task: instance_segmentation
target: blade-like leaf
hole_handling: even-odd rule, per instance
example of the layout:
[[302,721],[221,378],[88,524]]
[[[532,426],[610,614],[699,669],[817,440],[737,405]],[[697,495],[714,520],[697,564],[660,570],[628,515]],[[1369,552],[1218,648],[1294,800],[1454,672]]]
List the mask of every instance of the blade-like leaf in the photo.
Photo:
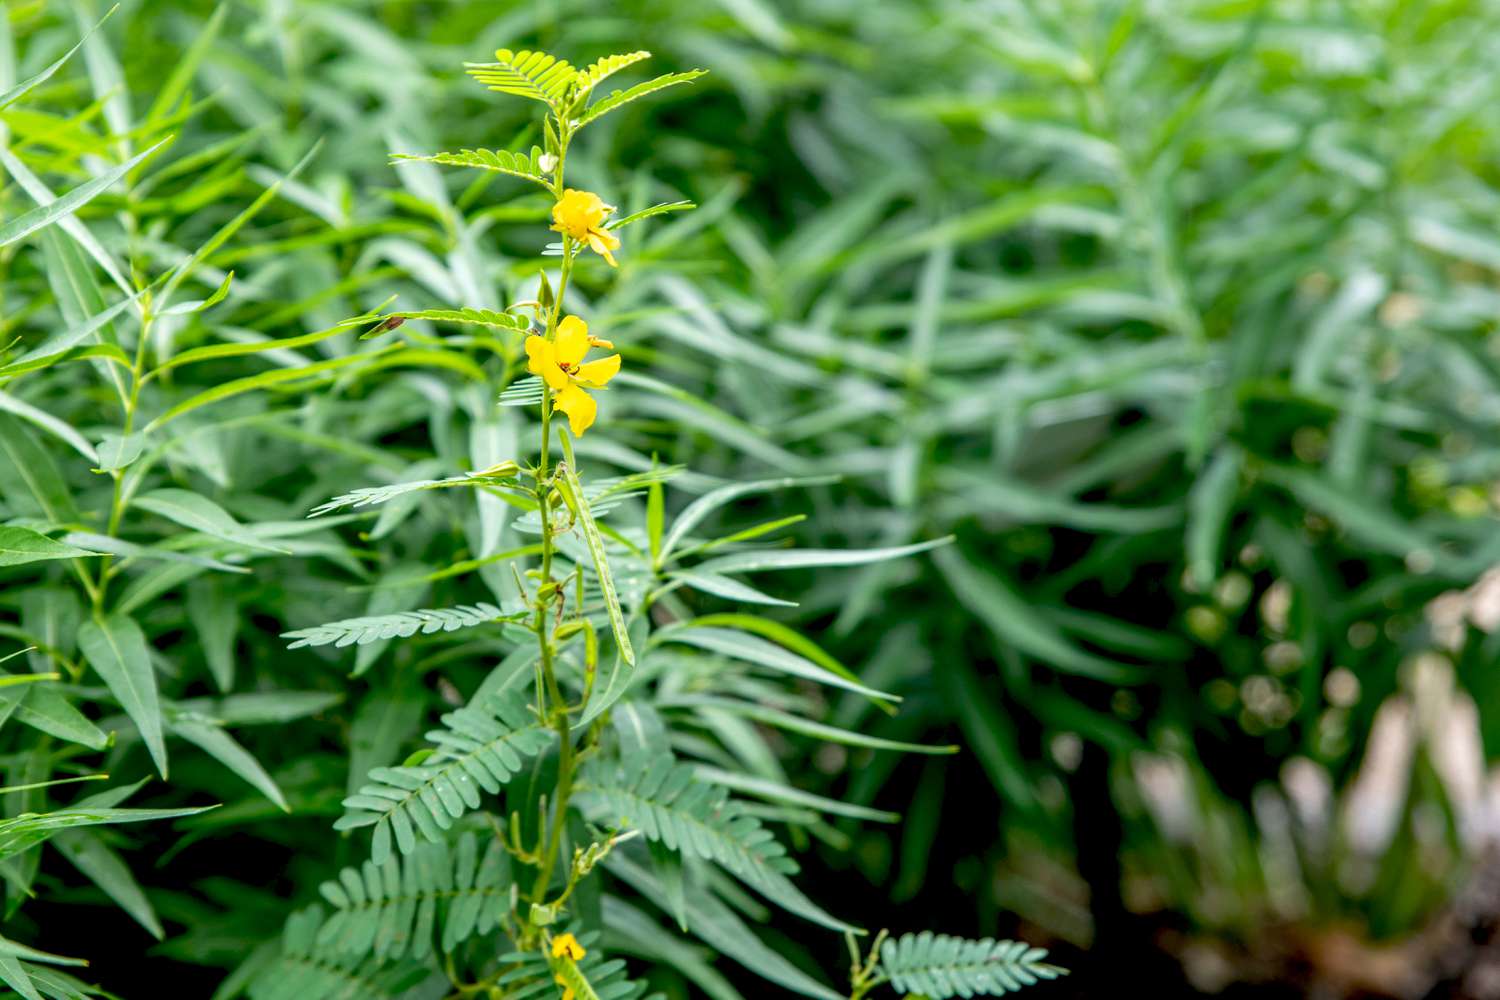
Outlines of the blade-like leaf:
[[0,248],[13,243],[71,213],[105,190],[156,151],[169,140],[163,139],[126,162],[113,168],[102,175],[72,190],[50,203],[27,212],[0,226]]
[[117,612],[106,617],[97,617],[83,623],[79,630],[78,645],[84,656],[104,680],[114,697],[136,725],[160,774],[167,777],[167,756],[163,736],[163,720],[155,676],[145,635],[131,617]]

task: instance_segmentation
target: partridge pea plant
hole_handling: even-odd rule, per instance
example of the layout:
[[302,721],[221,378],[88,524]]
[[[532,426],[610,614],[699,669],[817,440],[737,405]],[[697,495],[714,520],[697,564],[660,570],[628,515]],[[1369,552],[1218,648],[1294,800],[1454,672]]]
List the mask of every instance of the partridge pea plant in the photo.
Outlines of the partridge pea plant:
[[[709,518],[740,498],[828,480],[719,481],[658,463],[623,477],[590,478],[581,459],[610,453],[597,396],[633,374],[579,314],[575,278],[583,268],[630,263],[626,226],[693,205],[664,203],[622,216],[598,194],[566,186],[570,146],[586,127],[625,104],[697,78],[699,71],[669,74],[600,97],[599,84],[649,56],[637,51],[578,68],[541,52],[499,50],[495,61],[467,69],[480,84],[543,105],[542,144],[524,152],[479,149],[399,158],[472,168],[535,185],[552,201],[554,279],[541,267],[535,298],[498,311],[466,307],[380,314],[367,336],[407,336],[412,320],[480,327],[505,371],[499,405],[534,414],[535,446],[479,471],[353,491],[318,507],[316,515],[379,504],[431,489],[466,490],[503,502],[535,542],[444,571],[452,577],[503,561],[510,567],[492,601],[347,619],[289,633],[293,647],[358,644],[470,628],[497,630],[507,648],[497,667],[427,734],[430,745],[396,767],[375,767],[344,804],[338,830],[370,830],[369,858],[321,886],[326,903],[293,914],[276,955],[259,956],[247,968],[251,994],[259,999],[361,996],[632,998],[646,994],[619,953],[669,965],[717,998],[740,995],[679,933],[686,933],[793,994],[835,1000],[843,996],[765,944],[739,915],[760,911],[748,890],[816,926],[847,936],[853,962],[848,995],[858,1000],[881,988],[927,997],[998,995],[1059,973],[1040,950],[1009,941],[968,941],[925,933],[858,944],[865,930],[824,909],[794,884],[797,865],[773,831],[828,837],[825,815],[890,820],[890,815],[800,791],[774,764],[777,733],[792,733],[868,750],[948,754],[954,750],[878,739],[809,719],[818,687],[856,692],[891,713],[899,699],[868,686],[813,641],[770,618],[723,605],[786,605],[742,578],[746,573],[869,563],[915,555],[947,540],[865,551],[789,550],[771,539],[792,522],[782,519],[709,538],[699,535]],[[698,495],[669,518],[668,485]]]

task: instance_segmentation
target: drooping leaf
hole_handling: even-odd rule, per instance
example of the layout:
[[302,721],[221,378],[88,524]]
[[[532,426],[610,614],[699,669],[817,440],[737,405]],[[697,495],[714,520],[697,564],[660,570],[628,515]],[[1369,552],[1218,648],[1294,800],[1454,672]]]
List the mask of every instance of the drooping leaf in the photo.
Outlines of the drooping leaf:
[[78,632],[78,646],[84,656],[104,680],[113,695],[138,728],[159,773],[165,778],[167,774],[167,757],[163,733],[163,715],[146,637],[134,620],[121,612],[105,616],[97,616],[83,623]]

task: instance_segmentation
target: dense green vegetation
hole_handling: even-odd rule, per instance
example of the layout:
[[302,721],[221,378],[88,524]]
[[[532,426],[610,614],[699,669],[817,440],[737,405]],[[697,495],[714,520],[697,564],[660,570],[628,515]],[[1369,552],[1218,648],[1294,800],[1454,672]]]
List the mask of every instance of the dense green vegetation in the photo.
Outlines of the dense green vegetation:
[[[1487,771],[1500,746],[1494,704],[1496,399],[1500,6],[1486,0],[1311,0],[1035,3],[627,0],[613,4],[229,2],[15,0],[0,18],[0,639],[0,872],[6,880],[0,982],[70,997],[74,977],[126,997],[312,991],[275,966],[316,949],[315,903],[355,941],[336,970],[406,989],[403,916],[378,935],[333,878],[371,857],[370,833],[332,831],[373,768],[407,764],[503,671],[531,673],[510,562],[535,566],[540,520],[478,472],[537,459],[531,405],[512,305],[538,298],[554,195],[508,175],[392,156],[547,147],[536,103],[484,90],[461,71],[502,49],[547,49],[584,67],[611,53],[653,50],[595,97],[664,72],[710,72],[600,118],[567,153],[568,181],[631,212],[687,200],[699,206],[633,222],[613,269],[581,256],[565,304],[624,357],[577,452],[627,611],[655,603],[636,673],[603,745],[671,752],[708,774],[787,845],[816,914],[871,927],[1022,939],[1059,950],[1074,975],[1033,991],[1099,996],[1127,963],[1163,991],[1281,982],[1289,993],[1470,996],[1495,904],[1459,895],[1496,836]],[[845,944],[718,877],[673,888],[670,860],[631,841],[611,860],[586,961],[625,957],[625,973],[670,997],[766,995],[748,967],[807,995],[844,986]],[[372,818],[378,862],[425,892],[450,877],[498,878],[497,822],[556,780],[546,763],[414,854]],[[443,911],[431,948],[457,955],[459,978],[484,975],[494,918]],[[623,772],[581,795],[605,829],[643,775]],[[621,660],[601,594],[597,627],[601,684]],[[306,517],[350,490],[461,476],[447,487],[358,496]],[[844,687],[766,673],[791,655]],[[777,483],[698,508],[725,483]],[[525,705],[495,705],[489,716],[525,728]],[[60,967],[26,949],[92,959],[90,969]],[[787,558],[781,573],[753,569],[752,549]],[[380,616],[361,637],[319,625]],[[457,607],[448,632],[411,613]],[[432,314],[489,309],[487,326]],[[26,813],[108,821],[73,829]]]

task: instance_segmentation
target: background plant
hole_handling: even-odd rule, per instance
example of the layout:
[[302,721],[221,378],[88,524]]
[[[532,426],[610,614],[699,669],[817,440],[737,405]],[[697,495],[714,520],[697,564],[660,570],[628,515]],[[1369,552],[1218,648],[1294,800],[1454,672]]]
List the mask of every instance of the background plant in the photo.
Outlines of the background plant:
[[[456,87],[452,67],[500,45],[567,48],[591,58],[650,40],[660,70],[710,67],[691,101],[633,105],[602,125],[570,168],[585,186],[618,190],[622,210],[688,197],[704,208],[652,222],[614,285],[585,283],[589,321],[632,345],[625,358],[715,409],[620,384],[605,410],[643,470],[654,453],[724,479],[842,473],[843,483],[740,505],[732,525],[806,514],[791,530],[806,547],[876,546],[957,532],[954,559],[782,577],[777,621],[812,629],[865,683],[907,696],[897,717],[831,700],[829,722],[907,741],[965,742],[975,754],[933,762],[877,753],[846,780],[834,753],[783,757],[798,787],[911,817],[897,833],[832,821],[802,860],[863,910],[901,900],[904,927],[975,911],[974,933],[1014,933],[1001,911],[1100,951],[1089,964],[1176,978],[1154,947],[1165,942],[1201,982],[1294,976],[1275,956],[1291,955],[1335,992],[1370,987],[1364,936],[1402,943],[1400,977],[1458,983],[1473,953],[1444,933],[1443,900],[1488,836],[1476,774],[1490,757],[1484,601],[1487,401],[1493,117],[1490,3],[1073,4],[1057,13],[1016,3],[692,7],[646,2],[544,14],[500,4],[430,7],[126,5],[94,38],[120,57],[73,61],[4,116],[13,154],[60,192],[87,181],[163,91],[197,102],[161,156],[184,163],[132,203],[112,187],[79,213],[111,251],[175,267],[327,135],[337,135],[186,283],[200,301],[236,270],[226,300],[176,323],[212,325],[183,344],[310,334],[380,305],[468,302],[495,309],[528,293],[526,220],[545,225],[547,205],[385,160],[525,132],[519,111]],[[403,658],[405,645],[361,652],[369,671],[351,685],[281,653],[276,633],[367,611],[379,590],[349,595],[350,560],[384,579],[405,558],[429,571],[477,529],[453,513],[430,545],[390,541],[448,497],[423,493],[411,521],[361,539],[314,520],[302,569],[234,590],[241,624],[200,648],[173,583],[147,629],[194,698],[216,690],[201,663],[234,664],[233,691],[314,690],[346,698],[310,728],[230,728],[284,790],[291,818],[257,795],[189,820],[148,896],[175,936],[160,955],[231,965],[280,926],[283,893],[307,900],[341,858],[324,833],[377,719],[394,728],[398,763],[442,704],[440,673],[400,668],[406,693],[376,698],[364,685]],[[242,421],[173,446],[173,471],[212,469],[215,501],[244,523],[299,521],[308,506],[437,454],[428,476],[476,467],[466,376],[436,363],[317,374],[345,397],[246,394],[223,402]],[[36,237],[5,248],[4,323],[24,351],[60,330]],[[45,69],[103,12],[16,3],[8,8],[14,82]],[[120,429],[116,411],[77,389],[90,359],[3,387],[99,440]],[[273,367],[299,368],[350,352],[342,334],[266,361],[212,357],[170,373],[179,397]],[[171,791],[147,785],[138,801],[165,807],[225,800],[221,766],[173,741]],[[51,434],[34,432],[78,492],[99,486]],[[115,841],[136,867],[162,854],[160,840]],[[56,905],[52,891],[23,908],[9,938]],[[9,182],[6,221],[36,203]],[[142,514],[125,537],[175,530]],[[989,809],[970,790],[987,778],[999,794]],[[19,588],[6,587],[7,620],[20,622]],[[475,274],[496,280],[489,299],[472,294]],[[58,889],[85,883],[49,862]],[[110,771],[145,775],[144,753]]]

